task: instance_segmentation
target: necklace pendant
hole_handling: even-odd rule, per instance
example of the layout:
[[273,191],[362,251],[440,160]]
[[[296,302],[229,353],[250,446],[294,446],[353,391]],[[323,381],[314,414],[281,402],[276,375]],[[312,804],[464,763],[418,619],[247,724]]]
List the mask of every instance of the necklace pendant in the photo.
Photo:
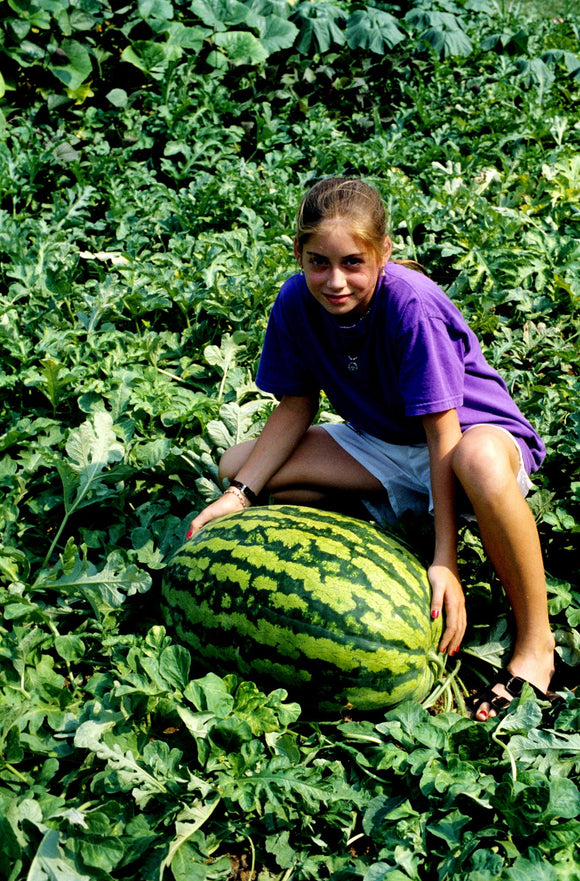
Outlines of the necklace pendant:
[[350,372],[354,372],[358,370],[358,356],[347,355],[348,363],[347,368]]

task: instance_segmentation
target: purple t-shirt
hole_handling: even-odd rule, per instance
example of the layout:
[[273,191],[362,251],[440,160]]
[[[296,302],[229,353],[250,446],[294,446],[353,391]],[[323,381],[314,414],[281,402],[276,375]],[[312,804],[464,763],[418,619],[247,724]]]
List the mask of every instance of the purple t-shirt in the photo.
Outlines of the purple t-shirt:
[[421,273],[396,263],[389,263],[379,281],[369,313],[352,327],[344,327],[311,296],[303,275],[295,275],[283,284],[271,312],[257,376],[257,387],[278,396],[317,395],[322,389],[339,415],[355,427],[394,444],[412,444],[426,441],[421,416],[456,408],[462,430],[479,423],[491,423],[509,430],[520,444],[528,474],[538,469],[546,453],[543,443],[514,402],[499,374],[486,362],[477,339],[455,305],[433,281]]

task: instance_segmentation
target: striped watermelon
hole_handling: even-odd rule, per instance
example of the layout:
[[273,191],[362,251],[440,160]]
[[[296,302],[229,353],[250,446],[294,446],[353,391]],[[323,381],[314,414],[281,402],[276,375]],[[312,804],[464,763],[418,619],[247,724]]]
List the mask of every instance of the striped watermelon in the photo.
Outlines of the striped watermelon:
[[167,624],[190,646],[203,666],[223,675],[234,671],[266,688],[282,686],[303,703],[314,703],[325,712],[348,704],[364,711],[388,707],[408,698],[423,699],[434,684],[434,656],[442,625],[430,619],[430,588],[424,568],[402,544],[370,524],[347,516],[296,506],[256,507],[210,522],[177,552],[165,570],[162,589],[163,611]]

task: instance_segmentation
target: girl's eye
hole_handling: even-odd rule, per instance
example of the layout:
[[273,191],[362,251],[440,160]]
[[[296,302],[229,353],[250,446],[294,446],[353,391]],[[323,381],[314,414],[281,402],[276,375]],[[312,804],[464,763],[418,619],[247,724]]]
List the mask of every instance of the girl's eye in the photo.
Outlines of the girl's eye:
[[[313,266],[320,267],[328,265],[328,259],[320,255],[310,255],[310,261]],[[363,262],[363,258],[352,256],[354,257],[346,257],[343,261],[344,265],[348,267],[353,267],[361,265]]]

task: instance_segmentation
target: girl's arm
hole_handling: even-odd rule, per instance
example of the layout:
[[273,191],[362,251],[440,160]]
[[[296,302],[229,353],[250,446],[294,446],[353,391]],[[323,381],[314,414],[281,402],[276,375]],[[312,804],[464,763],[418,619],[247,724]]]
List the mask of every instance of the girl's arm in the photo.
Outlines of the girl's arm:
[[436,618],[444,607],[446,616],[446,624],[439,648],[452,654],[459,649],[466,627],[465,599],[460,583],[457,562],[457,531],[455,501],[455,478],[451,463],[454,451],[462,435],[456,409],[443,412],[424,416],[423,421],[429,451],[431,483],[434,507],[435,535],[435,548],[433,561],[428,571],[432,592],[432,615]]
[[[236,475],[236,479],[250,487],[257,496],[290,457],[302,439],[313,420],[318,408],[318,399],[306,396],[284,396],[268,419],[249,456]],[[188,537],[199,529],[206,523],[220,516],[241,510],[241,502],[234,494],[226,493],[205,508],[192,522]]]

